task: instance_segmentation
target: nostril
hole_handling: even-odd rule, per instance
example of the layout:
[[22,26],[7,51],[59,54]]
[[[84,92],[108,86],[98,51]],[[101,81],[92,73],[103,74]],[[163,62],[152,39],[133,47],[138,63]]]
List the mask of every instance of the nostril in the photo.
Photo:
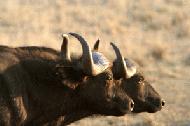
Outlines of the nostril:
[[164,104],[165,106],[165,101],[163,99],[161,104],[163,108]]
[[134,108],[134,102],[132,100],[130,104],[131,110],[132,112]]

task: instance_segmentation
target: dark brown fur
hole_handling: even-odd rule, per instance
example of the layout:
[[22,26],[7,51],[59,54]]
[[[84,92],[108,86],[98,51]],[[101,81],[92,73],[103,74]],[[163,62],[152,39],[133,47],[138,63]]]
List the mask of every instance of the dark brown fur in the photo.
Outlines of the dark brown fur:
[[144,77],[142,74],[138,73],[136,74],[130,78],[127,79],[123,78],[122,78],[115,83],[117,83],[121,84],[122,89],[124,89],[127,94],[133,99],[135,104],[133,112],[135,113],[146,112],[153,113],[159,111],[164,106],[164,102],[158,93],[149,83]]
[[[47,124],[55,124],[54,119],[55,120],[62,115],[62,124],[65,125],[84,117],[89,116],[93,114],[110,115],[121,116],[130,110],[131,100],[119,87],[119,86],[114,83],[111,69],[107,69],[102,73],[96,76],[87,76],[79,69],[73,69],[79,59],[72,59],[73,63],[63,62],[60,58],[60,52],[54,50],[49,48],[41,47],[29,47],[11,48],[4,46],[0,46],[0,126],[15,126],[26,125],[37,126]],[[57,67],[58,64],[62,67]]]
[[[135,104],[133,112],[136,113],[144,112],[148,112],[153,113],[159,111],[165,105],[165,101],[161,99],[160,95],[158,93],[149,83],[144,77],[145,76],[140,73],[137,73],[133,75],[130,75],[130,78],[127,74],[127,69],[133,68],[134,71],[134,64],[129,59],[125,58],[123,60],[123,57],[121,53],[119,48],[113,43],[111,41],[111,46],[112,46],[117,58],[113,61],[113,63],[112,70],[115,82],[116,83],[118,83],[125,92],[127,94],[133,99]],[[98,51],[99,45],[99,40],[97,40],[94,45],[94,50]],[[127,63],[128,61],[128,68],[127,67],[126,61]],[[130,61],[130,66],[129,64]]]

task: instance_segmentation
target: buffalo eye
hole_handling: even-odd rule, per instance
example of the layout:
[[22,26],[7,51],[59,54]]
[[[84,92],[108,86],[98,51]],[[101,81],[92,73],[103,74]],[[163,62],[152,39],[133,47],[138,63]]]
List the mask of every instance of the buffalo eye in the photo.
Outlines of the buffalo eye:
[[111,74],[107,74],[106,79],[107,80],[112,80],[113,78]]
[[144,77],[142,76],[140,76],[139,79],[140,82],[143,82],[144,81]]
[[115,98],[116,97],[115,92],[112,96],[112,98]]
[[136,82],[140,83],[144,81],[144,77],[139,75],[137,75],[133,77],[133,80]]
[[139,81],[138,83],[139,85],[143,85],[144,87],[144,82],[143,81]]

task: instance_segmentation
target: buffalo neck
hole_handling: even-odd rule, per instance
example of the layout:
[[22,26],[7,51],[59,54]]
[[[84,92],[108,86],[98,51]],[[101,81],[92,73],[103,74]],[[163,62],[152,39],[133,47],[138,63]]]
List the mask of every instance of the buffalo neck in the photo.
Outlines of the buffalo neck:
[[[28,92],[29,111],[34,112],[35,112],[34,115],[48,116],[49,119],[52,119],[62,115],[63,116],[67,115],[72,112],[76,112],[85,108],[84,102],[82,102],[81,98],[78,92],[78,89],[73,89],[69,87],[64,85],[65,80],[64,80],[58,76],[55,70],[55,69],[57,62],[54,60],[45,60],[39,59],[41,60],[35,59],[28,59],[21,62],[22,66],[26,72],[30,81],[31,82],[26,85]],[[82,83],[80,82],[73,82],[73,84],[78,83]]]

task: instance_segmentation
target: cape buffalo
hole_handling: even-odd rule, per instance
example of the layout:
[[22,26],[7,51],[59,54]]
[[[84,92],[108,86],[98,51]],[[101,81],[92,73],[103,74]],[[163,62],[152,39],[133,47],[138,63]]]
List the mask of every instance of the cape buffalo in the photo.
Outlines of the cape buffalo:
[[[113,63],[112,70],[114,78],[114,82],[118,84],[125,92],[125,93],[133,99],[135,104],[134,105],[133,113],[148,112],[152,113],[155,112],[159,111],[164,105],[165,104],[165,100],[164,102],[159,95],[155,90],[149,83],[149,82],[145,80],[143,75],[139,72],[137,74],[136,66],[128,59],[123,57],[119,49],[115,44],[111,43],[112,46],[115,52],[117,57],[115,61]],[[53,120],[51,124],[58,126],[60,126],[65,123],[64,122],[65,119],[64,119],[61,117],[54,121]],[[94,45],[94,48],[93,52],[98,52],[99,46],[99,41],[98,39]],[[81,115],[84,113],[88,114],[88,111],[78,111],[78,114]],[[67,47],[68,49],[68,45],[64,45]]]
[[[153,113],[159,111],[165,104],[165,102],[160,96],[157,92],[149,83],[140,72],[137,72],[135,64],[130,60],[126,58],[123,57],[119,49],[114,43],[110,43],[113,48],[117,58],[114,60],[112,70],[115,82],[122,86],[120,87],[125,90],[126,94],[132,98],[135,104],[134,107],[133,112],[135,113],[146,112]],[[99,39],[94,45],[94,50],[98,50],[99,46]]]
[[[142,75],[139,71],[137,74],[136,66],[128,59],[123,57],[119,49],[115,44],[111,43],[112,46],[116,54],[117,58],[113,63],[112,70],[114,77],[114,82],[118,84],[125,92],[128,95],[133,99],[135,104],[134,105],[133,113],[148,112],[152,113],[155,112],[159,111],[164,105],[165,103],[161,98],[159,95],[151,85],[144,79],[144,75]],[[56,118],[58,119],[53,121],[52,122],[50,125],[62,126],[60,125],[64,124],[65,118],[64,120],[61,116],[60,118]],[[94,45],[94,49],[93,52],[98,52],[99,46],[99,41],[98,39]],[[81,115],[84,113],[88,114],[88,111],[78,111],[77,115],[78,114]],[[67,47],[68,49],[68,44]]]
[[52,121],[61,116],[64,118],[63,125],[68,124],[83,117],[93,114],[109,115],[120,116],[125,114],[133,109],[134,103],[113,79],[111,68],[108,60],[100,53],[91,51],[91,50],[86,41],[79,35],[74,33],[69,33],[81,42],[83,52],[81,58],[72,58],[66,45],[68,42],[68,37],[63,35],[63,43],[60,52],[50,48],[42,47],[21,47],[13,48],[5,46],[0,46],[0,125],[3,126],[40,126]]

